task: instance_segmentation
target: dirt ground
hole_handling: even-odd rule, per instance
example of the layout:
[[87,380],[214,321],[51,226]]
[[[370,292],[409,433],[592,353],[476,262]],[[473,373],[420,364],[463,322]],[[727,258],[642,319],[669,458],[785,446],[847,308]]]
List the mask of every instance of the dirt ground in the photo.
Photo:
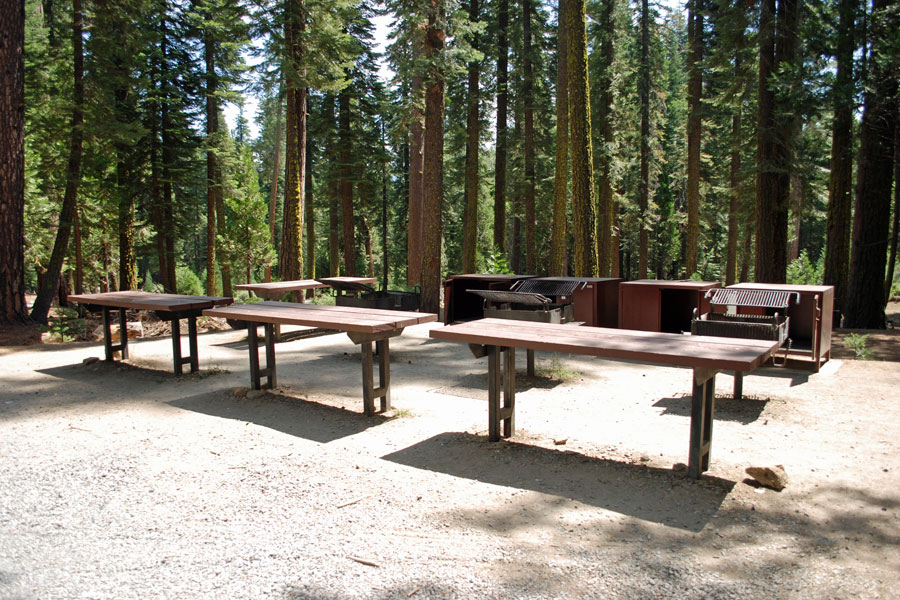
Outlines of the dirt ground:
[[[498,443],[487,443],[486,366],[461,345],[428,339],[428,326],[413,327],[391,342],[394,410],[388,415],[362,417],[358,350],[344,335],[292,340],[278,344],[279,388],[273,394],[248,394],[247,346],[241,331],[214,331],[200,336],[201,374],[173,377],[169,338],[133,340],[128,364],[81,361],[103,355],[98,342],[23,345],[29,338],[21,332],[2,332],[14,345],[0,346],[0,369],[7,383],[0,391],[0,431],[10,453],[43,452],[41,461],[54,462],[44,444],[58,445],[61,453],[155,453],[155,434],[186,457],[203,455],[204,467],[228,478],[256,463],[286,464],[302,453],[310,463],[293,476],[331,488],[331,500],[361,533],[384,536],[371,504],[389,489],[404,500],[399,506],[378,499],[382,518],[392,519],[394,545],[399,538],[410,563],[421,569],[449,553],[462,580],[446,582],[457,598],[492,590],[487,582],[502,583],[508,597],[586,597],[607,568],[637,581],[617,597],[671,596],[656,578],[666,568],[687,569],[700,585],[712,580],[729,592],[708,597],[898,597],[900,564],[900,349],[895,329],[868,333],[874,360],[860,361],[842,342],[848,331],[836,331],[833,357],[819,373],[767,367],[744,379],[744,400],[732,400],[730,375],[717,375],[717,405],[711,469],[699,483],[686,479],[679,463],[687,463],[690,371],[641,364],[538,354],[539,378],[520,377],[514,438]],[[744,472],[747,467],[783,465],[791,480],[781,493],[755,485]],[[411,582],[396,595],[378,593],[378,568],[358,594],[338,585],[337,596],[303,592],[295,597],[398,597],[421,590]],[[5,570],[32,569],[37,589],[60,574],[25,550],[6,551],[23,564]],[[373,542],[352,553],[378,565],[385,578],[392,553]],[[327,576],[314,566],[302,570],[307,586]],[[174,457],[153,472],[191,470]],[[64,543],[86,544],[76,527]],[[3,556],[0,552],[0,596],[4,595]],[[294,575],[277,572],[289,589]],[[888,310],[900,325],[900,305]],[[526,587],[533,593],[515,593],[515,581]],[[18,491],[0,490],[13,504]],[[503,557],[487,556],[502,546]],[[179,596],[177,587],[162,595]]]

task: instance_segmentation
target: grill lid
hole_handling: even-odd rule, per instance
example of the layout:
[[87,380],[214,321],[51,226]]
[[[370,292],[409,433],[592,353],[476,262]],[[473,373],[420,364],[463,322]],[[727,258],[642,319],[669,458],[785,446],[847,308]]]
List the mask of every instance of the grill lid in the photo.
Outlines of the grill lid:
[[748,289],[718,288],[707,292],[707,298],[712,294],[711,305],[716,306],[735,306],[769,308],[785,309],[791,304],[792,295],[795,302],[800,301],[798,292]]

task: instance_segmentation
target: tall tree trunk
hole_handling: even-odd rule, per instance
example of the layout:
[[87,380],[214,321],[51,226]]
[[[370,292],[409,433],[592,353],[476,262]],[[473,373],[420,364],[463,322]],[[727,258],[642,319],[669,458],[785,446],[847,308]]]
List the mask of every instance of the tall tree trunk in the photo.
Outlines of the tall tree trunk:
[[702,130],[701,105],[703,86],[702,65],[704,41],[704,18],[701,0],[691,0],[687,3],[689,8],[688,25],[688,107],[689,111],[687,123],[687,205],[686,274],[690,276],[697,271],[700,218],[700,161]]
[[[726,269],[725,282],[726,286],[734,284],[737,270],[737,245],[739,233],[739,224],[740,196],[739,189],[740,181],[741,159],[740,144],[741,146],[742,108],[738,104],[732,117],[730,172],[730,187],[727,242]],[[736,61],[735,70],[737,71],[740,67],[739,61]]]
[[160,113],[162,153],[162,223],[165,251],[165,268],[165,274],[162,278],[165,293],[177,293],[177,286],[175,244],[175,222],[173,206],[173,181],[171,169],[175,162],[171,131],[173,127],[169,112],[169,101],[172,97],[171,86],[171,75],[169,65],[168,34],[168,22],[164,17],[161,21],[161,42],[160,50],[162,65],[163,102],[161,102]]
[[537,252],[535,234],[536,221],[535,200],[535,162],[534,139],[534,83],[531,26],[533,9],[532,0],[522,0],[523,34],[523,67],[524,135],[524,161],[525,183],[523,194],[525,229],[525,247],[526,271],[531,274],[537,274]]
[[640,108],[640,177],[638,186],[639,230],[639,249],[638,278],[643,279],[647,277],[648,262],[648,220],[649,201],[650,153],[650,63],[649,53],[650,35],[649,29],[650,17],[648,0],[641,0],[640,35],[640,60],[638,80],[638,88]]
[[305,171],[307,89],[301,68],[304,52],[303,45],[303,31],[305,27],[305,6],[303,0],[290,0],[286,7],[285,37],[288,64],[292,66],[286,80],[286,125],[284,206],[279,274],[283,281],[300,279],[303,257],[302,227]]
[[[118,196],[118,231],[119,265],[118,290],[133,290],[137,288],[137,279],[135,241],[135,203],[130,184],[131,171],[127,162],[130,149],[128,145],[119,143],[116,149],[117,156],[116,175],[116,192]],[[123,87],[115,91],[117,110],[121,124],[126,120],[122,116],[127,93]]]
[[498,10],[497,73],[496,143],[495,157],[494,216],[493,243],[496,253],[505,254],[506,204],[507,137],[508,101],[508,53],[509,49],[507,32],[508,28],[508,0],[499,0]]
[[790,175],[792,156],[792,139],[795,128],[794,118],[782,109],[769,80],[775,66],[790,67],[796,62],[798,8],[798,0],[780,0],[778,4],[777,23],[774,14],[774,0],[763,0],[759,36],[760,40],[759,107],[758,127],[759,143],[757,154],[757,200],[756,281],[782,283],[786,280]]
[[[339,204],[339,181],[333,174],[331,170],[331,175],[326,185],[328,200],[328,207],[329,225],[328,229],[329,265],[328,276],[333,277],[340,275]],[[335,108],[335,97],[330,93],[325,95],[324,104],[324,120],[328,131],[337,131],[337,126]],[[336,146],[333,135],[329,135],[326,141],[326,154],[332,165],[338,164]]]
[[898,234],[900,234],[900,119],[895,124],[894,149],[894,197],[893,216],[887,272],[885,280],[885,304],[890,300],[890,291],[892,286],[897,258],[898,242]]
[[598,271],[601,276],[614,276],[618,271],[618,237],[615,233],[615,217],[616,213],[611,170],[612,160],[611,149],[614,141],[613,118],[613,64],[615,57],[614,30],[614,15],[616,0],[607,0],[602,6],[600,16],[601,39],[600,44],[601,68],[599,74],[599,105],[597,110],[599,137],[603,144],[599,151],[597,231],[598,255]]
[[556,150],[553,215],[551,239],[550,276],[565,276],[567,272],[567,255],[566,251],[568,188],[568,114],[567,40],[565,13],[565,0],[559,0],[557,21],[558,27],[556,105]]
[[4,82],[0,89],[0,323],[23,323],[28,321],[24,279],[24,155],[24,74],[25,2],[21,0],[0,0],[0,70],[4,75]]
[[[227,236],[226,225],[226,219],[224,197],[224,189],[222,171],[222,163],[217,161],[216,172],[215,200],[216,202],[216,227],[217,239],[225,240]],[[231,266],[231,258],[230,253],[223,249],[217,253],[222,281],[222,295],[228,297],[233,297]],[[224,119],[223,115],[219,112],[218,116],[220,123],[216,130],[221,130]],[[224,128],[227,130],[227,123]]]
[[593,177],[593,154],[591,138],[591,122],[587,60],[585,0],[568,0],[566,4],[566,24],[568,36],[567,64],[569,79],[568,99],[569,97],[570,142],[572,161],[572,191],[575,275],[581,277],[594,277],[598,276]]
[[854,36],[857,8],[859,4],[856,0],[840,0],[836,60],[836,75],[833,92],[834,103],[833,110],[832,135],[826,232],[824,271],[824,283],[835,287],[834,304],[835,310],[842,310],[847,293],[847,281],[849,270],[852,197],[852,172],[854,91],[853,70]]
[[80,212],[76,207],[76,220],[74,224],[75,258],[75,284],[74,289],[76,294],[84,294],[84,272],[82,226],[83,219]]
[[[407,245],[407,282],[410,287],[421,284],[423,241],[424,169],[424,113],[420,106],[423,101],[424,89],[424,79],[420,69],[416,67],[411,82],[411,101],[413,106],[410,125],[409,144],[408,218]],[[413,56],[414,60],[420,57],[424,51],[424,32],[415,41],[413,47]]]
[[344,268],[345,276],[356,276],[357,256],[355,237],[355,221],[353,199],[353,183],[352,179],[353,163],[353,152],[350,128],[351,121],[350,96],[345,90],[339,94],[339,123],[340,155],[340,185],[341,195]]
[[895,41],[900,22],[891,0],[874,0],[870,31],[873,56],[882,56],[884,60],[872,60],[860,133],[860,159],[858,167],[848,294],[845,303],[845,325],[851,328],[883,329],[885,325],[884,314],[884,286],[893,166],[893,143],[897,119],[898,87],[896,73],[897,56],[891,57],[891,45]]
[[50,307],[56,294],[64,261],[68,252],[69,240],[72,228],[77,220],[78,190],[80,184],[83,140],[84,72],[83,45],[83,17],[81,0],[73,0],[72,50],[74,87],[69,156],[66,174],[66,187],[59,220],[59,225],[51,257],[31,313],[31,319],[41,323],[46,323]]
[[[276,213],[277,209],[278,185],[280,176],[281,166],[282,118],[283,112],[281,98],[281,91],[280,88],[276,102],[276,125],[272,175],[268,217],[269,229],[270,236],[269,241],[273,248],[275,247]],[[264,280],[270,283],[272,275],[272,267],[270,263],[265,268]]]
[[[473,61],[468,64],[468,85],[465,168],[465,184],[464,199],[465,205],[463,223],[463,256],[462,267],[464,273],[474,273],[476,269],[476,252],[478,229],[479,152],[480,138],[480,119],[479,62]],[[478,21],[479,9],[478,0],[469,0],[469,20],[474,23]],[[474,50],[478,50],[478,35],[474,34],[471,44]]]
[[424,186],[423,225],[423,258],[421,307],[424,312],[438,313],[440,308],[441,284],[441,254],[442,232],[443,184],[444,90],[444,75],[440,61],[443,52],[446,34],[443,28],[446,16],[446,7],[443,0],[430,0],[428,8],[428,23],[425,40],[425,56],[429,63],[425,86]]
[[[206,249],[206,295],[213,296],[217,294],[217,275],[216,236],[217,230],[216,187],[219,183],[216,149],[218,142],[218,103],[215,95],[217,90],[217,78],[215,70],[215,64],[214,43],[211,30],[207,28],[204,33],[204,49],[206,89],[206,136],[207,150],[206,154],[207,172],[207,204]],[[207,14],[206,19],[212,18]]]
[[[316,242],[315,227],[315,214],[313,202],[313,188],[312,171],[314,159],[311,136],[307,135],[306,140],[305,196],[304,201],[304,219],[306,230],[305,243],[306,241],[306,252],[304,258],[304,278],[309,279],[315,279],[315,246]],[[313,297],[315,291],[311,289],[307,291],[307,297]]]
[[795,171],[790,174],[790,185],[789,202],[792,220],[793,237],[790,238],[788,246],[787,259],[788,263],[798,258],[800,251],[800,236],[802,224],[803,198],[803,181],[801,175]]

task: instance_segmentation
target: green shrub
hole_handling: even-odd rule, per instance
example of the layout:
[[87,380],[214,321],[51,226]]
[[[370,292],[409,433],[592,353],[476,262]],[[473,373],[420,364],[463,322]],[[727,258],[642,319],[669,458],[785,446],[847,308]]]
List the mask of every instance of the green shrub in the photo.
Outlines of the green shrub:
[[204,291],[203,284],[196,274],[188,267],[183,265],[176,266],[176,285],[177,293],[189,295],[203,295]]
[[821,285],[824,277],[824,254],[823,252],[814,266],[805,250],[802,250],[799,256],[788,265],[786,274],[787,284]]
[[861,334],[851,333],[846,336],[845,341],[848,346],[853,350],[857,359],[862,360],[872,360],[872,355],[871,351],[867,346],[868,334]]

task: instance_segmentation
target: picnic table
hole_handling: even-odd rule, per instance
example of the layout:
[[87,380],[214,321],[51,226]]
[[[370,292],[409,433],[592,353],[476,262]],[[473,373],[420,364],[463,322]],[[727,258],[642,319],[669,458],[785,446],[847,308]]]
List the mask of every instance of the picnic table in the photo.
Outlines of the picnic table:
[[[715,374],[722,369],[741,373],[750,372],[770,358],[779,349],[779,343],[774,341],[698,336],[632,330],[586,327],[571,327],[566,325],[486,318],[430,330],[430,337],[468,343],[475,357],[488,356],[489,437],[492,442],[500,440],[501,422],[504,438],[514,434],[515,370],[515,348],[587,355],[610,359],[631,360],[693,369],[692,399],[688,472],[695,479],[709,468],[715,401]],[[501,379],[501,354],[505,356]],[[501,406],[501,385],[504,402]]]
[[[389,339],[400,335],[407,326],[434,321],[438,318],[436,314],[337,306],[325,306],[301,303],[263,301],[251,304],[235,304],[231,306],[211,308],[203,311],[204,315],[238,321],[246,324],[248,333],[251,388],[256,389],[270,389],[277,386],[274,328],[278,324],[309,326],[347,333],[352,342],[361,346],[364,413],[369,416],[375,413],[374,398],[381,398],[380,407],[382,412],[390,409],[390,362]],[[261,324],[264,328],[265,367],[260,368],[258,328]],[[379,360],[379,387],[374,387],[374,366],[373,341]]]
[[[233,300],[226,297],[197,296],[136,291],[119,291],[94,294],[69,295],[68,299],[83,305],[92,312],[102,312],[105,353],[107,361],[114,361],[114,352],[119,351],[123,359],[128,357],[126,312],[128,309],[154,311],[159,318],[170,322],[173,347],[174,374],[181,375],[183,364],[189,364],[192,373],[199,370],[196,319],[203,310],[218,305],[230,304]],[[182,356],[180,325],[181,319],[188,319],[189,356]],[[112,310],[118,310],[120,339],[119,344],[113,344],[111,332],[111,319],[110,314]]]
[[251,291],[261,298],[272,300],[279,300],[286,292],[304,291],[308,289],[322,288],[329,287],[328,283],[323,283],[314,279],[304,279],[300,280],[292,280],[286,281],[239,284],[233,285],[234,289]]

